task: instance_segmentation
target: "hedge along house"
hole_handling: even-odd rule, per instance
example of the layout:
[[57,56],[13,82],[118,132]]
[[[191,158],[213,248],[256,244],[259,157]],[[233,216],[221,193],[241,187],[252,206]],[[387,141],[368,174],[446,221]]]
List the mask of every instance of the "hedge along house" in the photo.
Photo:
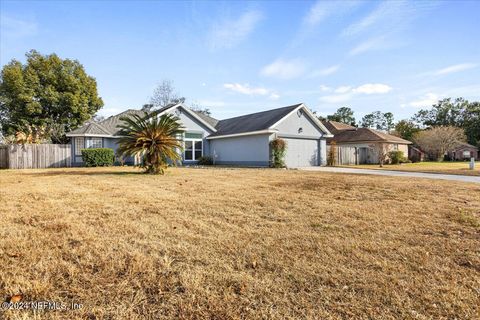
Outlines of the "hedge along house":
[[[326,138],[333,137],[330,133],[304,104],[299,104],[218,121],[213,118],[192,110],[182,104],[168,105],[157,112],[161,115],[169,112],[179,117],[184,129],[182,159],[183,164],[195,164],[201,156],[210,156],[216,164],[248,166],[269,166],[271,159],[270,141],[276,138],[283,138],[287,143],[287,148],[285,160],[287,167],[317,166],[326,164]],[[73,165],[82,166],[81,149],[102,147],[116,150],[119,137],[117,127],[121,122],[120,117],[134,114],[145,115],[144,111],[134,110],[128,110],[120,114],[108,118],[98,123],[88,123],[66,135],[71,138]],[[135,164],[139,161],[128,157],[126,164]]]

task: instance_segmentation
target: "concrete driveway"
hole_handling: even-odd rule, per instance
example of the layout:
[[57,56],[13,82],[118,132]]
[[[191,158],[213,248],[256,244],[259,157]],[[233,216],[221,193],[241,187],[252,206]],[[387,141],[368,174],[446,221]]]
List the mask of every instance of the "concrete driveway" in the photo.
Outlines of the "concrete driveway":
[[331,172],[351,174],[360,174],[379,175],[388,176],[407,177],[422,178],[435,179],[456,181],[476,183],[480,183],[480,177],[472,176],[429,173],[398,171],[366,169],[347,168],[333,167],[302,167],[296,169],[310,171]]

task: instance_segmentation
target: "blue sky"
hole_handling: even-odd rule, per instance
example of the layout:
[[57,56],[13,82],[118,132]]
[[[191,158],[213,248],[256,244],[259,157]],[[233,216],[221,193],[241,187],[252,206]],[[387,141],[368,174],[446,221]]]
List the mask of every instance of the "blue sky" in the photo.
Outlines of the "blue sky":
[[2,66],[14,58],[24,62],[24,53],[34,48],[44,54],[56,53],[63,58],[79,59],[89,74],[97,79],[99,93],[106,104],[99,114],[112,115],[129,108],[138,108],[148,101],[156,85],[164,79],[171,79],[180,94],[192,102],[209,107],[215,117],[220,119],[301,102],[323,116],[332,113],[340,106],[350,106],[359,120],[365,114],[377,110],[393,112],[396,120],[409,117],[421,107],[428,107],[439,98],[462,96],[472,100],[480,100],[480,1],[432,2],[425,1],[357,2],[274,1],[252,2],[229,1],[187,2],[127,1],[0,1],[0,62]]

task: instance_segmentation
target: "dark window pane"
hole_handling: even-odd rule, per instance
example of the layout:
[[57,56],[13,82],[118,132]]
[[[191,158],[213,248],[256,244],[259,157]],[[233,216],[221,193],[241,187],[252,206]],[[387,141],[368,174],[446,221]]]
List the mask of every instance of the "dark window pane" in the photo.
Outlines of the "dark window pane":
[[185,141],[185,150],[192,150],[192,141]]
[[195,151],[195,159],[199,159],[201,156],[201,150],[197,150],[199,151]]
[[201,150],[202,148],[202,141],[198,141],[196,142],[195,143],[195,149],[197,150]]
[[186,150],[185,153],[185,160],[193,160],[192,155],[192,151]]

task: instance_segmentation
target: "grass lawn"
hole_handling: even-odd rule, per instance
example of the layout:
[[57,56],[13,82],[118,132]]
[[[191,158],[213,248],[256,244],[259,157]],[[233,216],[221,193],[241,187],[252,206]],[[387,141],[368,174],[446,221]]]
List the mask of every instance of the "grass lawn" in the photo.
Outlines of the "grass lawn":
[[[84,305],[80,310],[37,312],[35,319],[369,319],[478,319],[480,306],[480,185],[457,182],[268,169],[169,169],[166,176],[143,175],[133,168],[79,168],[42,170],[0,171],[0,294],[3,298],[22,292],[25,301],[46,300],[66,303],[75,302]],[[33,318],[33,311],[9,310],[0,312],[0,318],[22,319]]]
[[385,165],[381,169],[378,164],[343,166],[345,167],[386,170],[404,171],[421,172],[433,173],[452,174],[459,175],[480,176],[480,162],[476,162],[474,171],[469,169],[469,162],[419,162],[415,163],[410,163],[394,165]]

